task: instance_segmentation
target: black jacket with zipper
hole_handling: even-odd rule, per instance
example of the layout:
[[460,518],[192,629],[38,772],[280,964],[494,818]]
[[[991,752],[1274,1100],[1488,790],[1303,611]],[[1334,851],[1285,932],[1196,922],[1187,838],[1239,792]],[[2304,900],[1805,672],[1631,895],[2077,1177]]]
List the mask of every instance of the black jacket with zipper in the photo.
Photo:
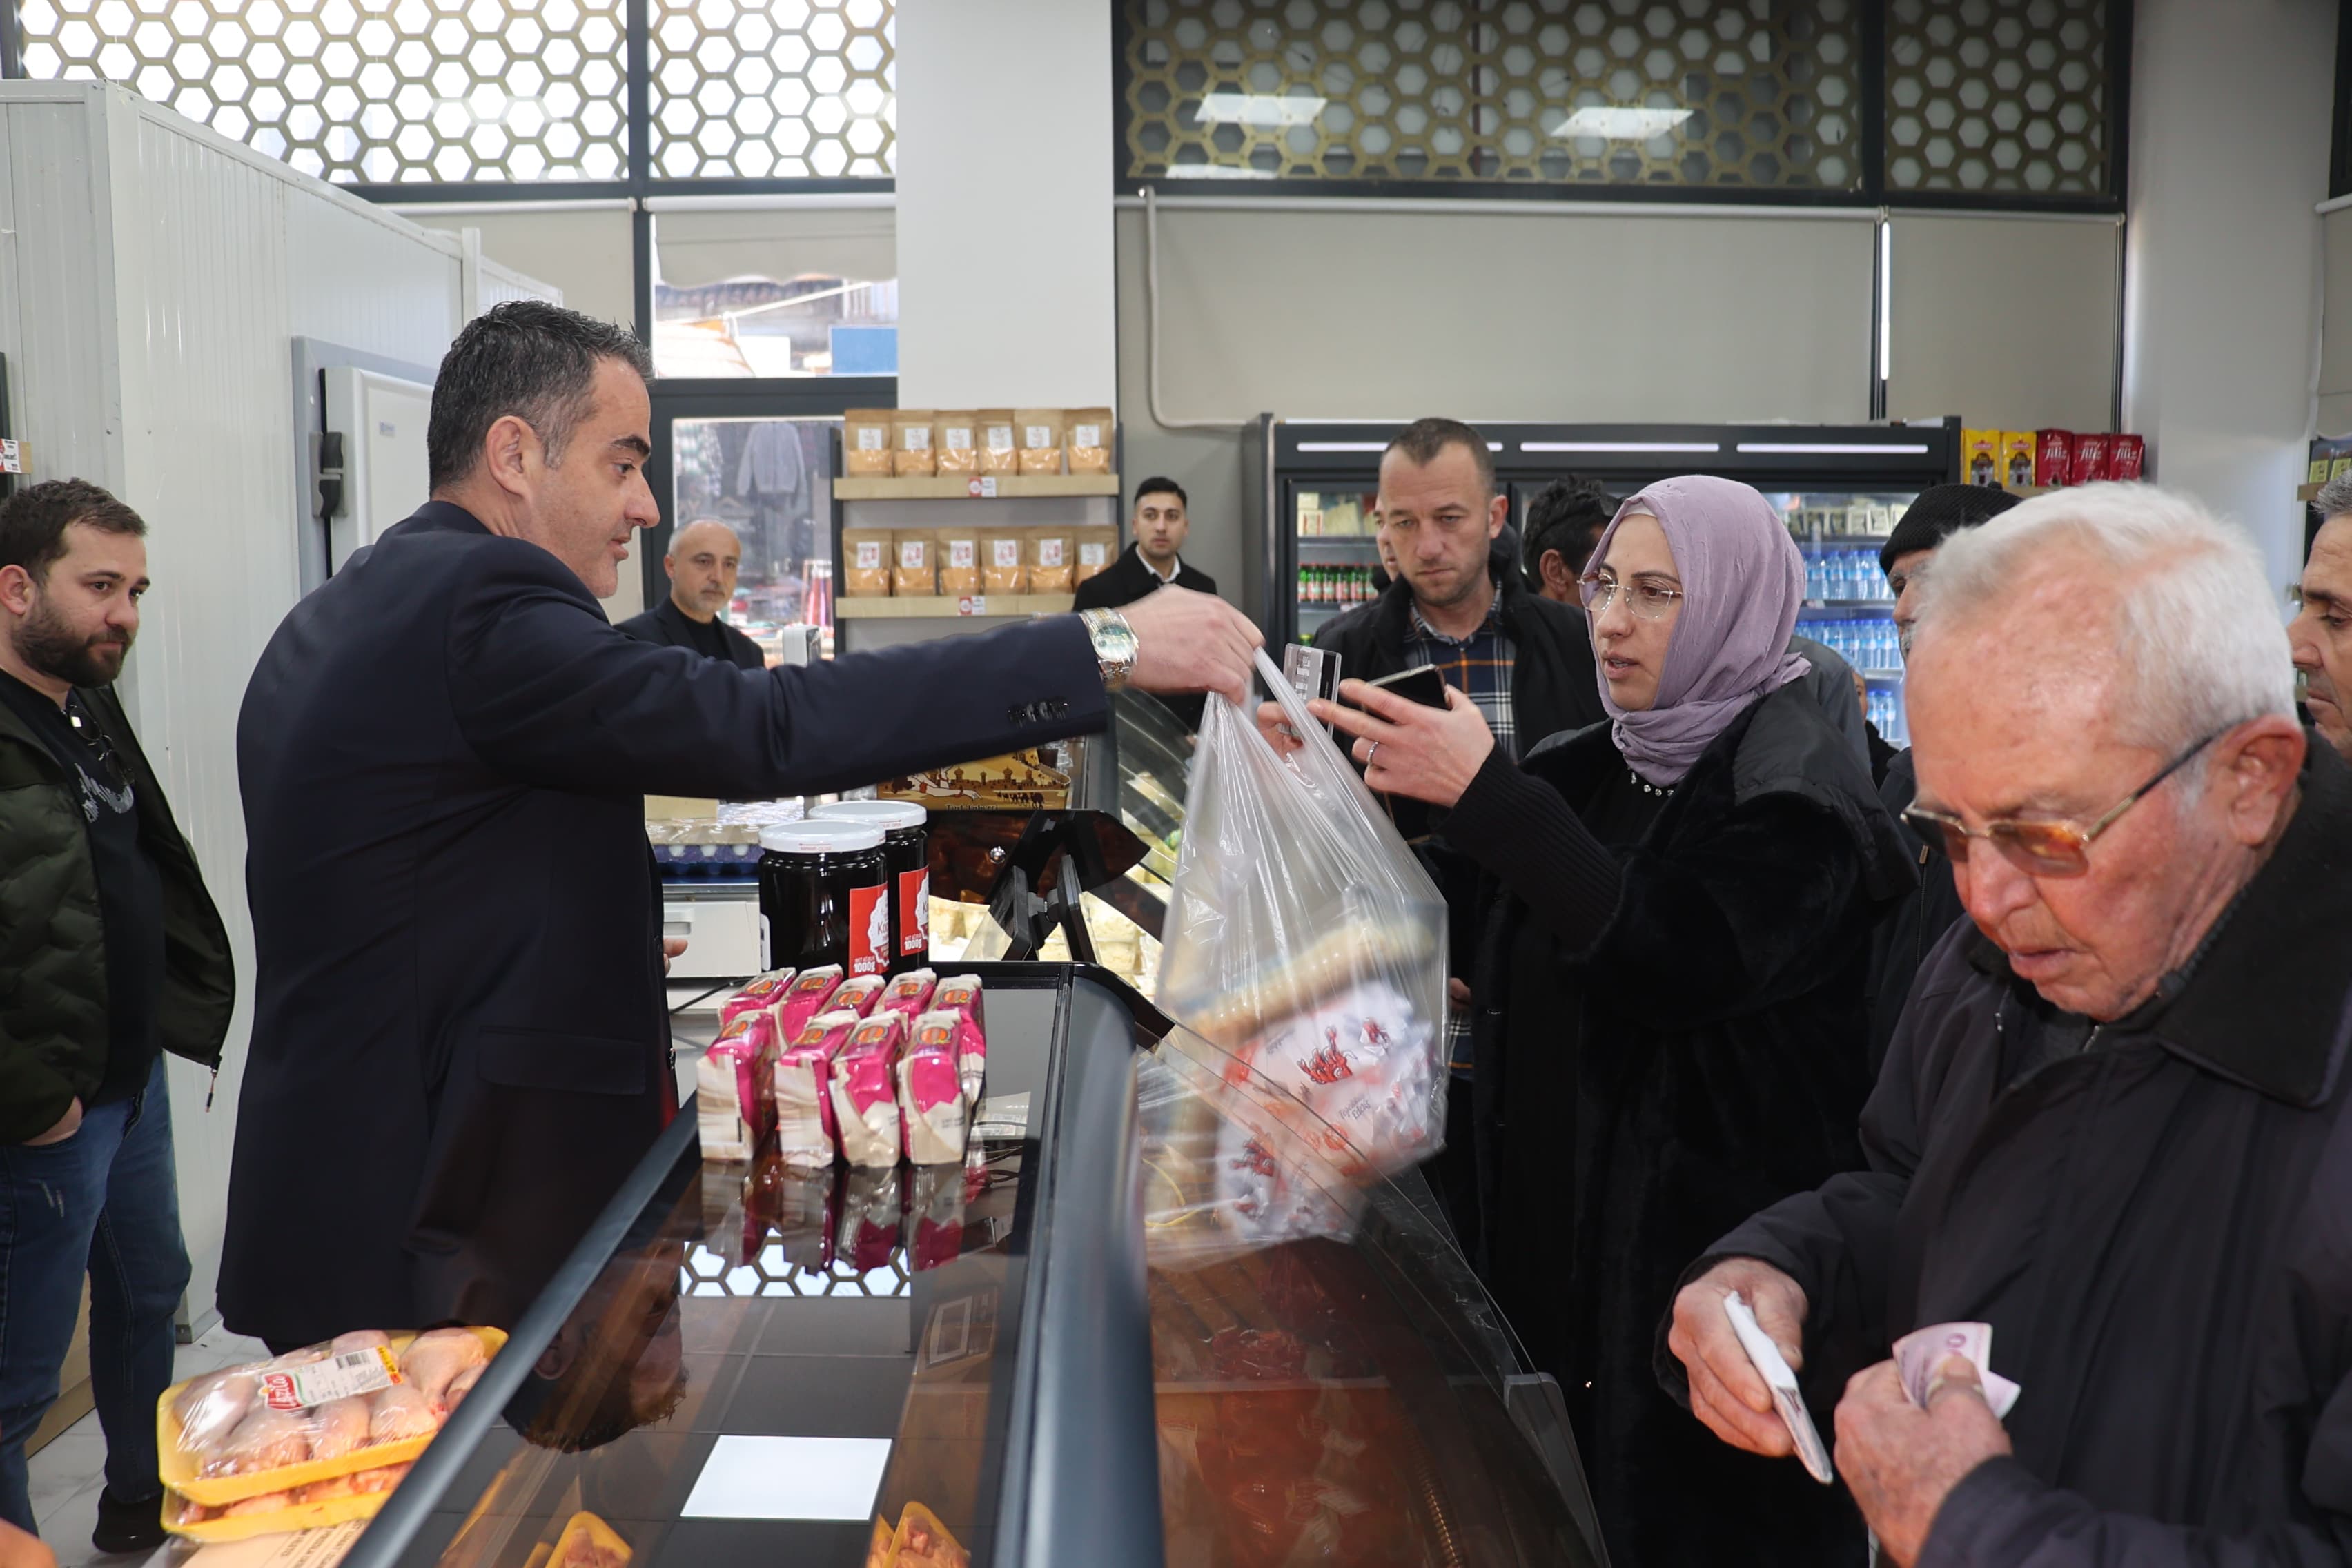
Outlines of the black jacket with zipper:
[[1921,837],[1900,816],[1916,796],[1913,753],[1906,748],[1890,760],[1879,794],[1908,850],[1918,885],[1884,914],[1873,934],[1868,985],[1870,1018],[1870,1063],[1874,1077],[1882,1064],[1926,957],[1965,910],[1957,891],[1951,864],[1940,843]]
[[[98,883],[78,785],[44,741],[7,704],[0,704],[0,1144],[23,1142],[55,1126],[77,1097],[88,1101],[106,1076],[110,1038],[104,933]],[[234,1005],[235,975],[227,933],[124,710],[110,687],[77,692],[131,778],[142,845],[157,864],[163,894],[165,967],[157,1015],[160,1048],[217,1072]]]

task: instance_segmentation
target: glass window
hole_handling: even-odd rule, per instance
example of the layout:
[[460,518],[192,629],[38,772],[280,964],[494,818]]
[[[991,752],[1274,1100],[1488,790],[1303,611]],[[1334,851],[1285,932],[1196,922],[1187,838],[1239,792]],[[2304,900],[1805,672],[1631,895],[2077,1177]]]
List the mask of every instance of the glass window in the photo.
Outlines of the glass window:
[[1886,184],[1891,191],[1987,192],[2097,196],[2110,184],[2107,79],[2108,8],[2105,0],[1895,0],[1887,7]]
[[650,16],[653,97],[650,154],[656,177],[889,177],[893,171],[895,106],[894,7],[889,0],[653,0]]
[[885,205],[834,209],[657,213],[656,219],[655,358],[657,374],[679,377],[793,376],[820,374],[888,375],[897,372],[898,298],[894,213]]
[[733,531],[742,545],[737,590],[726,618],[777,655],[776,633],[786,625],[814,625],[822,628],[825,653],[831,655],[833,584],[830,492],[836,419],[680,418],[672,426],[673,490],[671,517],[679,528],[698,521],[717,520]]
[[108,79],[315,176],[347,184],[620,178],[626,174],[623,11],[618,0],[552,0],[528,5],[482,0],[22,0],[26,70],[33,78]]

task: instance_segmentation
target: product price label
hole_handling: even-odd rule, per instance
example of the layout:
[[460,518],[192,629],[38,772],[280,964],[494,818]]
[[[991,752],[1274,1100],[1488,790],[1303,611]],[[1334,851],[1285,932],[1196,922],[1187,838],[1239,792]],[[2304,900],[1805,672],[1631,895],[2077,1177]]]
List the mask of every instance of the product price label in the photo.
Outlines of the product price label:
[[261,1380],[261,1395],[271,1408],[288,1411],[308,1408],[394,1386],[402,1381],[393,1352],[387,1346],[346,1353],[328,1361],[265,1374]]
[[961,595],[957,599],[957,614],[961,616],[983,616],[989,615],[988,601],[984,595]]
[[975,499],[993,499],[999,494],[995,475],[975,475],[967,482],[967,496]]
[[920,955],[928,952],[929,872],[927,868],[899,873],[898,897],[900,918],[899,956]]
[[851,977],[882,973],[889,956],[888,915],[885,885],[851,889],[847,974]]

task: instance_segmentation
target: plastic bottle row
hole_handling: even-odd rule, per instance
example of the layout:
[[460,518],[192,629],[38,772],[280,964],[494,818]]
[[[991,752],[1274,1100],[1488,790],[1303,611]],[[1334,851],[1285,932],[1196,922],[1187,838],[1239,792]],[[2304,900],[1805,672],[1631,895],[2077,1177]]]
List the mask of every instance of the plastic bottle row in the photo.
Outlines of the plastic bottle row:
[[1800,619],[1796,631],[1829,647],[1856,668],[1870,672],[1899,671],[1903,663],[1898,636],[1892,619]]
[[1371,567],[1349,565],[1310,565],[1298,568],[1297,602],[1303,605],[1347,606],[1370,602],[1375,596]]
[[1875,552],[1857,549],[1825,549],[1807,555],[1806,599],[1820,601],[1885,600],[1894,597],[1887,581],[1880,568]]
[[1900,748],[1909,746],[1907,726],[1899,695],[1895,690],[1872,690],[1865,701],[1866,715],[1870,723],[1888,743]]

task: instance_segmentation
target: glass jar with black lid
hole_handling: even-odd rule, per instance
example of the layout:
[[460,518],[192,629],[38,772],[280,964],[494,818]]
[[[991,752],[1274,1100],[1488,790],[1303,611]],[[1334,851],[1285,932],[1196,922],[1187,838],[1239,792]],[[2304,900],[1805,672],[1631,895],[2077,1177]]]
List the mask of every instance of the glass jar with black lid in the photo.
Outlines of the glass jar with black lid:
[[928,922],[929,894],[927,809],[919,804],[900,801],[867,800],[837,802],[815,807],[811,816],[820,821],[851,821],[884,830],[884,857],[890,885],[892,960],[888,971],[894,974],[923,966],[929,963]]
[[848,977],[886,973],[891,949],[888,888],[880,827],[853,821],[810,820],[762,829],[759,885],[764,968],[806,969],[838,963]]

